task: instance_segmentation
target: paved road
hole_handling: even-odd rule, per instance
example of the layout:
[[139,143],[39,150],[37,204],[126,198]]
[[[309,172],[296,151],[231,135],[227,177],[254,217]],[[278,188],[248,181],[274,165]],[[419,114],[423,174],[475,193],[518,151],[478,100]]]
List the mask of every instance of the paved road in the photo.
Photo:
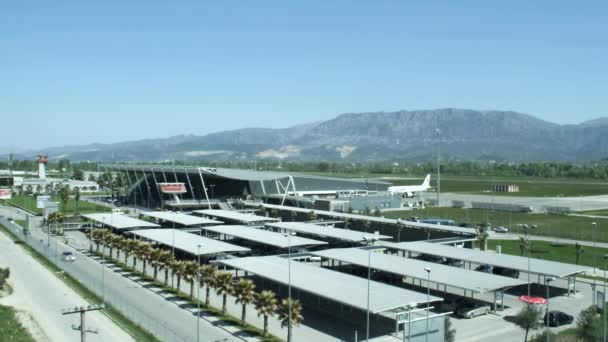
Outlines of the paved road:
[[[14,293],[2,299],[0,303],[12,306],[29,313],[48,340],[53,341],[80,341],[80,332],[72,329],[72,325],[80,326],[80,319],[79,314],[69,315],[62,315],[60,310],[89,304],[58,278],[34,259],[4,234],[0,233],[0,265],[10,267],[11,271],[10,281],[14,288]],[[87,341],[133,341],[132,337],[124,331],[106,316],[99,312],[91,312],[86,315],[87,326],[91,329],[99,329],[99,334],[88,334]]]
[[[465,207],[470,207],[472,202],[482,202],[491,203],[493,198],[494,203],[523,205],[533,207],[534,212],[544,212],[544,206],[551,206],[570,207],[572,211],[580,211],[608,209],[608,195],[572,197],[527,197],[505,196],[498,196],[471,194],[443,193],[440,196],[441,206],[451,206],[453,200],[465,201]],[[428,200],[432,200],[436,199],[436,193],[422,193],[421,195]]]

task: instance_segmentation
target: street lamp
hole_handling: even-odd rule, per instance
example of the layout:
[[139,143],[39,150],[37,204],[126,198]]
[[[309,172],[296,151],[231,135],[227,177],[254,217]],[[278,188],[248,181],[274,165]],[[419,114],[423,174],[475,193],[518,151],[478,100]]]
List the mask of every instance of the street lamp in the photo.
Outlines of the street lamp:
[[[175,259],[175,220],[176,212],[172,210],[173,220],[172,239],[172,243],[171,247],[172,253],[172,259]],[[171,281],[172,287],[174,284],[174,276],[172,272]]]
[[550,339],[549,332],[550,323],[549,304],[549,283],[555,280],[557,278],[552,277],[548,277],[545,279],[546,287],[547,300],[546,307],[546,341],[549,342],[549,337]]
[[595,235],[595,231],[597,226],[596,222],[592,222],[592,234],[593,246],[594,252],[593,250],[594,258],[594,265],[593,294],[593,300],[595,303],[596,297],[596,290],[595,292],[596,286],[596,280],[597,260],[597,252]]
[[440,145],[441,141],[440,138],[441,134],[441,130],[439,128],[435,128],[435,133],[437,136],[438,141],[437,146],[437,187],[436,191],[437,207],[439,207],[440,195]]
[[413,302],[407,305],[408,311],[408,342],[411,341],[411,310],[417,307],[417,303]]
[[292,310],[291,305],[292,307],[291,286],[291,233],[283,233],[283,237],[287,237],[288,241],[288,341],[286,342],[291,342],[292,336]]
[[603,341],[606,342],[606,304],[605,306],[606,298],[606,261],[608,258],[608,254],[604,254],[603,259],[603,273],[604,271],[603,279],[603,292],[602,299],[603,297],[602,310],[602,314],[603,320],[602,318],[603,326]]
[[[197,342],[199,341],[200,333],[200,270],[201,269],[197,270]],[[200,269],[200,248],[204,245],[202,244],[198,244],[197,246],[198,266]]]
[[425,267],[424,269],[427,273],[427,300],[426,321],[426,339],[424,339],[428,342],[429,326],[429,321],[430,301],[430,278],[431,268],[429,267]]
[[527,283],[528,281],[527,287],[528,297],[530,297],[531,293],[531,285],[530,276],[531,268],[530,264],[531,242],[529,238],[528,239],[529,230],[532,229],[536,228],[536,225],[529,226],[528,224],[523,224],[522,226],[524,229],[525,236],[527,247]]
[[[370,294],[371,272],[371,250],[372,249],[368,248],[368,271],[367,294],[367,300],[366,323],[366,341],[370,340],[369,339],[370,321]],[[368,246],[372,245],[376,238],[364,236],[362,239],[368,243]]]

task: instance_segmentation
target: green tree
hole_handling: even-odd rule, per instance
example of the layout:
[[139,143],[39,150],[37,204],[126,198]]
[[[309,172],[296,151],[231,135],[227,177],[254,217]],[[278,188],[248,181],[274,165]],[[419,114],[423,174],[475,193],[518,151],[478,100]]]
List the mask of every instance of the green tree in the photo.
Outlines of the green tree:
[[455,342],[456,340],[456,330],[453,326],[451,321],[449,317],[446,316],[444,320],[444,342]]
[[[287,327],[288,331],[287,342],[292,340],[292,326],[299,326],[301,322],[303,322],[304,318],[302,314],[302,306],[299,300],[285,299],[281,301],[279,308],[281,324],[281,328]],[[290,316],[291,318],[291,327],[289,326],[290,324]],[[291,307],[291,316],[289,314]]]
[[235,303],[242,305],[241,324],[245,326],[246,320],[246,306],[252,303],[255,299],[255,285],[252,280],[246,279],[240,279],[236,284],[234,288],[234,294],[236,298]]
[[274,316],[275,312],[277,308],[277,300],[273,291],[265,290],[258,294],[256,300],[255,304],[255,308],[259,316],[263,316],[263,336],[268,336],[268,318]]
[[575,333],[578,339],[582,342],[590,342],[599,341],[601,336],[600,331],[601,323],[601,319],[596,306],[593,305],[583,310],[582,310],[577,319]]
[[73,179],[81,181],[85,180],[84,179],[84,172],[82,170],[78,169],[73,171]]
[[190,285],[190,298],[194,298],[194,282],[199,273],[199,271],[200,265],[195,261],[187,261],[184,265],[184,278]]
[[6,268],[4,269],[0,268],[0,289],[4,289],[4,287],[8,278],[10,277],[10,268]]
[[226,315],[227,305],[227,295],[232,294],[233,288],[233,274],[226,272],[218,272],[216,278],[215,287],[217,295],[222,295],[222,315]]
[[575,244],[576,262],[577,266],[579,263],[580,257],[583,252],[584,252],[584,248],[583,245],[582,245],[577,242]]
[[541,322],[540,321],[541,317],[541,313],[535,306],[528,304],[522,308],[514,318],[514,323],[521,328],[525,330],[525,337],[524,341],[527,341],[528,335],[530,329],[534,330],[541,326]]

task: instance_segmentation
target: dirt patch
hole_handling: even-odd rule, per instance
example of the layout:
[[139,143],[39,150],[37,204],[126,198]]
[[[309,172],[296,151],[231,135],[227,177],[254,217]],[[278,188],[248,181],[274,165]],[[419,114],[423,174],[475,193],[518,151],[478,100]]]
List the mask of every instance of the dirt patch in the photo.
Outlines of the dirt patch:
[[26,311],[17,311],[16,316],[20,323],[31,335],[35,341],[40,342],[50,342],[50,340],[45,334],[33,317]]

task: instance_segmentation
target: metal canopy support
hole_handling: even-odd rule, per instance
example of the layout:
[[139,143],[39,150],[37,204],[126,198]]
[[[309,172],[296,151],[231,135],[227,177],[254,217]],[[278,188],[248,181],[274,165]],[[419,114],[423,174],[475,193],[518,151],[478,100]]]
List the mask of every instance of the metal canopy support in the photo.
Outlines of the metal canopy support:
[[188,170],[185,167],[184,169],[188,183],[189,184],[192,195],[192,199],[195,200],[196,200],[193,187],[192,186],[189,176]]
[[158,182],[155,176],[154,168],[153,167],[151,168],[152,172],[151,171],[154,181],[154,182],[156,186],[157,191],[159,195],[159,199],[161,200],[161,206],[163,201],[163,196],[160,190],[160,188],[158,184]]
[[288,189],[291,183],[292,178],[290,176],[286,187],[284,188],[285,192],[281,202],[281,206],[283,206],[286,198],[288,194]]
[[149,200],[151,195],[151,191],[149,183],[147,180],[147,177],[142,167],[142,172],[144,179],[145,182],[147,187],[147,199],[148,197],[147,203],[149,209],[150,204],[150,200]]
[[[175,169],[175,167],[172,168],[175,179],[175,183],[179,183]],[[181,194],[174,194],[175,198],[179,201],[181,198],[182,197]]]
[[207,201],[209,209],[213,208],[211,206],[211,204],[208,195],[206,186],[204,182],[203,175],[202,177],[202,172],[200,167],[198,167],[198,170],[201,182],[202,182],[203,192],[204,190],[205,197]]
[[261,187],[264,195],[265,196],[267,195],[264,184],[264,181],[262,180],[260,180]]

